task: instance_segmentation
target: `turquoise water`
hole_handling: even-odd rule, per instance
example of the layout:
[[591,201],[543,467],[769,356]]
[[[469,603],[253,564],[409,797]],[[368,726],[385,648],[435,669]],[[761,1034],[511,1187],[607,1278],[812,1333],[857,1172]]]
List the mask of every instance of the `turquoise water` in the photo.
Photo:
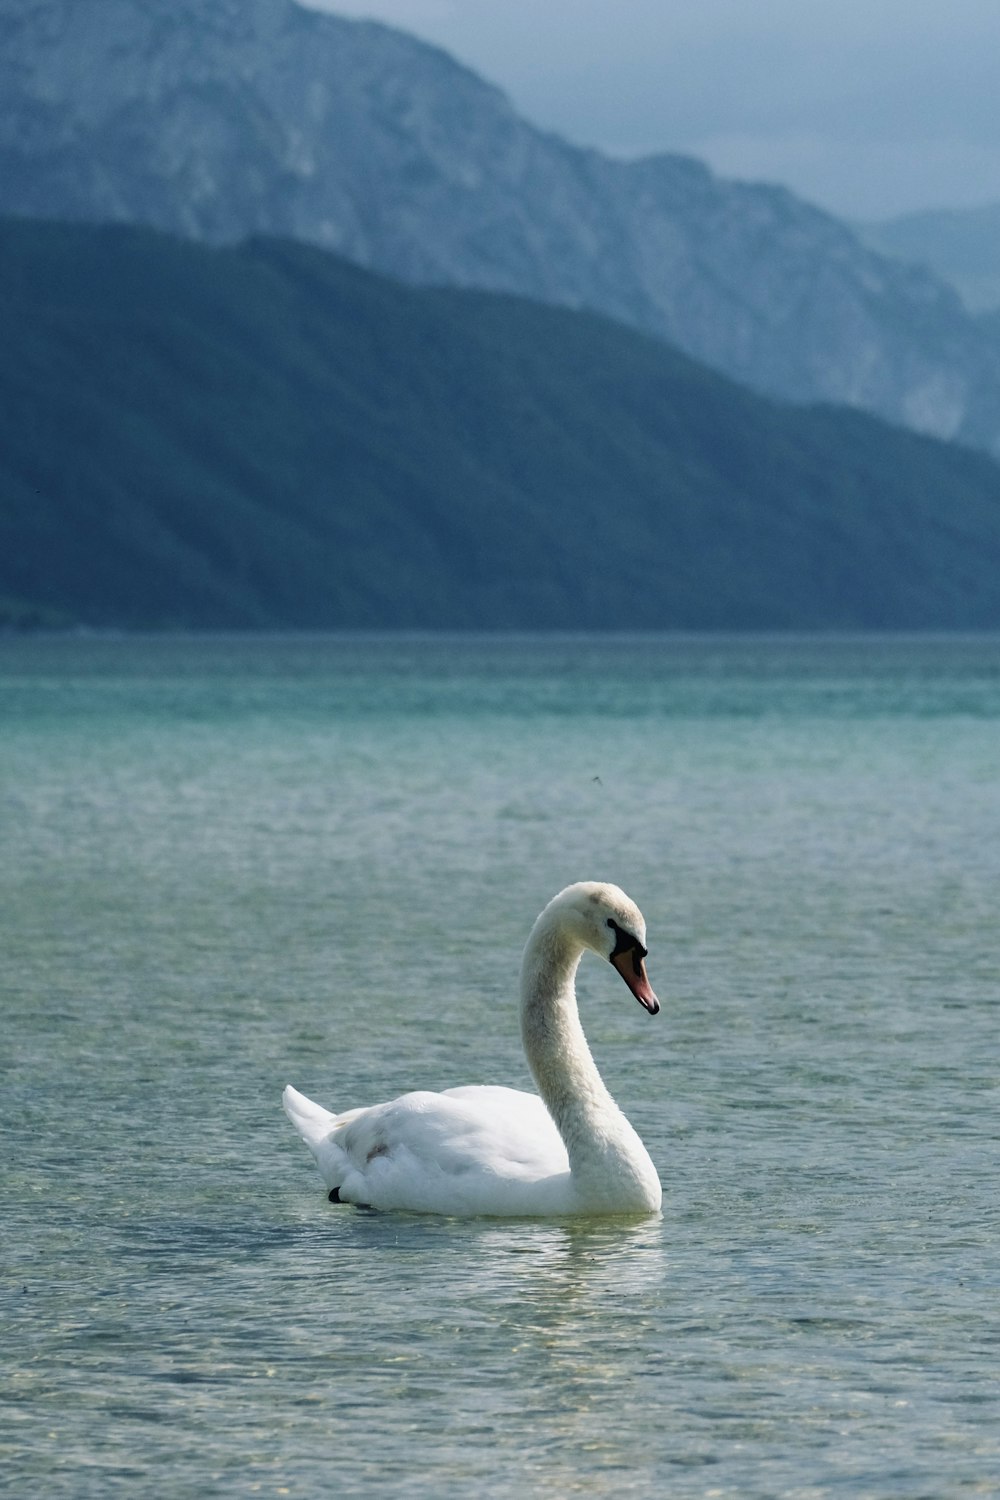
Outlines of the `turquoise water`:
[[[1000,987],[1000,640],[140,640],[0,639],[0,971],[3,1170],[0,1476],[16,1495],[87,1495],[907,1497],[1000,1493],[1000,1081],[997,1004]],[[279,1111],[285,1081],[334,1107],[374,1101],[410,1087],[493,1081],[527,1087],[513,1007],[520,948],[537,911],[560,886],[582,877],[617,880],[643,907],[661,1016],[651,1020],[596,961],[581,969],[581,1012],[604,1077],[647,1143],[665,1185],[663,1218],[634,1223],[466,1222],[377,1215],[328,1205],[310,1159]]]

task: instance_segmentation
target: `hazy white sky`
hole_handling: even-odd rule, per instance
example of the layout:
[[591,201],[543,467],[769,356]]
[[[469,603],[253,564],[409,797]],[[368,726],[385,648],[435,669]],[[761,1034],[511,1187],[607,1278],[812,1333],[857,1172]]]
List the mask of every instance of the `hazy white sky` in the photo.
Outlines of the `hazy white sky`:
[[844,216],[878,218],[923,207],[962,207],[1000,200],[1000,0],[607,0],[308,0],[319,8],[380,19],[437,43],[504,89],[525,117],[574,141],[626,156],[668,149],[696,154],[725,175],[781,182],[813,201]]

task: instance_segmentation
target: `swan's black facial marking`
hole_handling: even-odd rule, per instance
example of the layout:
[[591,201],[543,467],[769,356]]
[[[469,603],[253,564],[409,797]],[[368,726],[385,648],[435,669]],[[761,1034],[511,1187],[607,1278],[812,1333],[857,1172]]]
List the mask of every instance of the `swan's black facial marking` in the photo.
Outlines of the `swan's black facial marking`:
[[617,970],[634,996],[650,1015],[656,1015],[659,1010],[659,1002],[651,987],[644,966],[647,950],[636,934],[621,926],[609,917],[606,922],[615,935],[615,946],[609,957],[612,964]]
[[636,935],[623,928],[612,918],[607,918],[607,925],[614,931],[616,938],[615,946],[610,956],[612,962],[626,954],[631,954],[634,973],[639,976],[642,962],[648,955],[648,951],[641,943]]

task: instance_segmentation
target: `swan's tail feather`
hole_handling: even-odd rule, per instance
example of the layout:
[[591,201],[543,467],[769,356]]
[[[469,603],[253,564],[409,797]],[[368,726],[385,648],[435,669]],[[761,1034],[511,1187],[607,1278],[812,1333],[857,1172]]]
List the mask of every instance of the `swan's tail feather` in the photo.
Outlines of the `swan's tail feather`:
[[315,1152],[316,1147],[326,1138],[336,1121],[336,1115],[309,1099],[289,1085],[283,1092],[282,1101],[285,1112],[306,1143]]
[[[282,1101],[285,1112],[312,1154],[328,1189],[336,1193],[348,1169],[348,1159],[337,1140],[339,1133],[336,1128],[352,1118],[357,1110],[339,1117],[306,1097],[288,1085],[283,1092]],[[339,1194],[331,1201],[340,1201]]]

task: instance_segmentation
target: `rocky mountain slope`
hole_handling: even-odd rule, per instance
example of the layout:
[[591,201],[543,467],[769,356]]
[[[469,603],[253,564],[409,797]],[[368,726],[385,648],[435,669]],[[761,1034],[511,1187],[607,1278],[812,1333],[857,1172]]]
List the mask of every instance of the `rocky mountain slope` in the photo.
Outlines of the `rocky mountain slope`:
[[906,214],[886,221],[860,226],[859,231],[863,240],[880,253],[927,267],[958,290],[967,307],[975,311],[1000,313],[1000,202],[969,209],[935,210]]
[[518,117],[500,92],[440,52],[398,31],[303,9],[293,0],[6,0],[0,11],[0,213],[143,223],[214,242],[237,241],[254,231],[293,236],[411,281],[504,290],[573,307],[590,307],[657,335],[761,391],[798,401],[824,400],[866,409],[918,430],[1000,451],[1000,341],[995,324],[972,317],[944,283],[865,248],[847,227],[779,189],[722,182],[693,160],[667,155],[624,164],[542,133]]
[[166,627],[272,627],[664,629],[1000,627],[1000,469],[987,455],[915,435],[842,408],[801,409],[755,395],[660,343],[598,316],[483,292],[412,289],[303,244],[259,238],[236,249],[201,246],[143,228],[0,222],[0,623]]

